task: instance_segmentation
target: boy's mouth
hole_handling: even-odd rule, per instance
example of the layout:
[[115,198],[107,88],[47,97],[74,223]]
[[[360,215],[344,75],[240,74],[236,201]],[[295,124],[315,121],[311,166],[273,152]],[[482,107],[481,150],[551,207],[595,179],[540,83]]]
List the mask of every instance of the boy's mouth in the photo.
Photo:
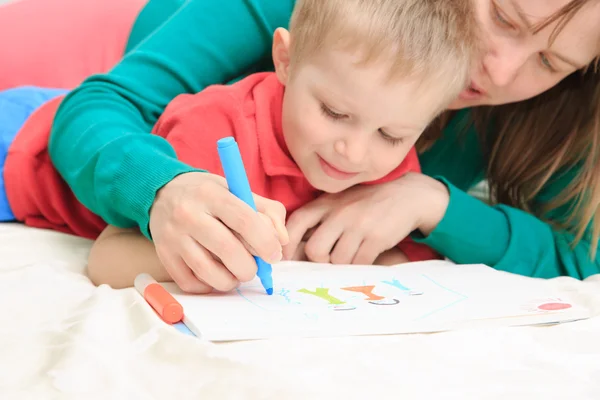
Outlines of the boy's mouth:
[[326,161],[320,156],[317,155],[320,164],[322,169],[325,173],[325,174],[334,179],[339,180],[345,180],[352,179],[360,173],[353,172],[349,172],[341,170]]

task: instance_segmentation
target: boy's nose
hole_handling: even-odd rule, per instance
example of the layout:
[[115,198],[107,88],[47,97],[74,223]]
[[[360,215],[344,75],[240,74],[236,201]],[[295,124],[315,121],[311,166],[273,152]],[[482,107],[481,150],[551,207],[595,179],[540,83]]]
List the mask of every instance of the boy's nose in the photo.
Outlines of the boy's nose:
[[335,147],[336,151],[345,158],[346,158],[351,165],[359,166],[363,164],[368,151],[368,141],[365,137],[365,135],[352,135],[352,136],[336,142]]

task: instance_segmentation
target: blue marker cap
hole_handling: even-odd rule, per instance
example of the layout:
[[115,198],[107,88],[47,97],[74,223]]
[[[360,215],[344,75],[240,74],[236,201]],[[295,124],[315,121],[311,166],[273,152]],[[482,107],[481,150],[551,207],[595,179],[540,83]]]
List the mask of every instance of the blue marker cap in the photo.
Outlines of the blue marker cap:
[[[230,192],[250,206],[256,211],[256,207],[250,187],[246,172],[237,143],[233,137],[226,137],[217,141],[217,148],[224,173]],[[260,258],[261,257],[254,256],[257,266],[257,275],[266,291],[270,296],[273,292],[272,269],[271,265]]]

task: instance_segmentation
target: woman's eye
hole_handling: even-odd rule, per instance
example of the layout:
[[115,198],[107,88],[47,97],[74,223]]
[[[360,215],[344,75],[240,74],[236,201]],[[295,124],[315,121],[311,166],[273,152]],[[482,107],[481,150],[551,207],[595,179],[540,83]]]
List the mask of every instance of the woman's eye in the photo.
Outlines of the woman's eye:
[[511,29],[515,29],[515,27],[508,20],[504,13],[494,4],[493,5],[493,11],[494,17],[498,23],[504,27]]
[[543,67],[544,67],[551,71],[555,71],[555,70],[552,64],[545,54],[541,53],[540,54],[540,61]]

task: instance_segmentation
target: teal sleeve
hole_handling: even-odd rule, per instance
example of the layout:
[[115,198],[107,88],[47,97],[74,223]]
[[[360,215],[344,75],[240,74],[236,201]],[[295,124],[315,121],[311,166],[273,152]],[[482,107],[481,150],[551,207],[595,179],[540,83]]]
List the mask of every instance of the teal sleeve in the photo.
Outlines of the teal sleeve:
[[252,72],[271,68],[270,53],[273,31],[280,26],[287,26],[294,4],[294,0],[192,0],[185,3],[157,29],[140,43],[109,73],[90,77],[64,100],[55,118],[49,145],[50,156],[57,169],[83,204],[110,224],[122,227],[138,226],[148,238],[149,212],[157,191],[176,176],[194,169],[177,160],[174,150],[163,138],[148,134],[168,103],[179,94],[198,92],[210,84],[225,83]]
[[[438,178],[447,185],[450,195],[450,201],[446,214],[435,230],[427,237],[415,237],[416,241],[426,244],[457,263],[465,264],[482,263],[500,270],[532,277],[547,278],[566,276],[582,279],[600,272],[600,261],[597,256],[595,260],[590,258],[590,242],[588,237],[580,241],[575,247],[571,247],[574,235],[564,230],[556,229],[532,215],[518,209],[503,205],[491,206],[469,195],[442,178]],[[550,191],[557,192],[555,187]]]
[[129,52],[146,38],[155,30],[172,16],[187,0],[148,0],[148,1],[138,16],[131,30],[125,51],[125,53]]

